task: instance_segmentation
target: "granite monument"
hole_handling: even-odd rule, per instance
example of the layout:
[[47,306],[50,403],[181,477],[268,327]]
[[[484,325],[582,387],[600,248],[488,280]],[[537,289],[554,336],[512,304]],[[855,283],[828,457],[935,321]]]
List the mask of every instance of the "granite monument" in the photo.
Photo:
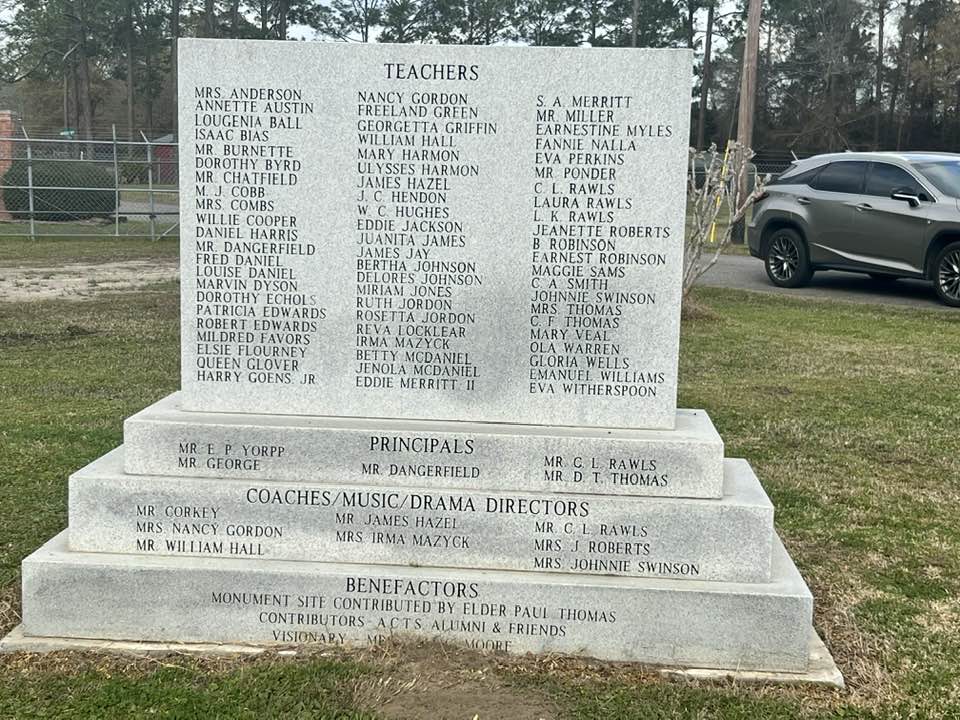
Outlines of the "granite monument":
[[482,649],[564,653],[702,668],[807,673],[813,643],[811,594],[774,531],[772,505],[746,460],[729,460],[706,411],[676,409],[691,52],[684,50],[414,46],[182,40],[179,52],[181,227],[182,390],[126,420],[123,446],[70,477],[69,528],[23,561],[23,623],[7,647],[41,646],[51,638],[263,645],[378,642],[393,634],[436,637]]

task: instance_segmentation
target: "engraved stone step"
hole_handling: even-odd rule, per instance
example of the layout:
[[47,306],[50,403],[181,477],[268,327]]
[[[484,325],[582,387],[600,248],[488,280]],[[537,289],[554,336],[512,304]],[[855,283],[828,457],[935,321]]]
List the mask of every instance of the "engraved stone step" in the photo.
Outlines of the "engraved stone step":
[[725,496],[718,500],[459,491],[218,479],[178,478],[124,474],[122,447],[77,472],[70,480],[70,548],[83,551],[243,557],[295,560],[569,572],[751,582],[768,580],[773,529],[773,507],[746,461],[726,460]]
[[209,477],[488,490],[515,490],[685,497],[720,497],[723,483],[723,441],[703,410],[679,410],[675,430],[614,430],[501,424],[187,412],[180,410],[180,394],[176,392],[133,416],[124,423],[127,473]]
[[812,613],[811,594],[778,539],[774,542],[772,582],[753,584],[579,576],[563,574],[432,569],[358,565],[68,552],[65,531],[23,561],[23,630],[32,636],[217,643],[289,644],[310,642],[367,643],[392,633],[441,638],[478,647],[517,652],[563,652],[606,659],[704,667],[803,671],[807,662]]

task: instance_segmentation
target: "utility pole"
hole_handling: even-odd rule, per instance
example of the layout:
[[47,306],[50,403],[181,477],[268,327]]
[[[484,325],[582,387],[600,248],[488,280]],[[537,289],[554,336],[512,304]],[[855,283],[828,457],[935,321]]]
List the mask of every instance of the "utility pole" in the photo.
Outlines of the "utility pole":
[[700,100],[698,117],[696,150],[700,150],[705,148],[705,120],[709,89],[711,78],[711,60],[713,27],[714,23],[715,4],[712,0],[709,4],[704,49],[704,57],[702,70]]
[[[80,43],[75,43],[62,57],[62,65],[64,74],[63,97],[63,131],[65,132],[71,129],[69,117],[69,96],[68,87],[67,60],[70,56],[78,47]],[[74,137],[79,122],[74,128]],[[74,88],[76,98],[76,84]],[[77,105],[79,108],[79,102],[77,99]]]
[[[739,106],[737,143],[742,154],[752,147],[756,94],[756,82],[759,48],[759,41],[762,0],[749,0],[747,32],[745,40]],[[743,245],[745,238],[745,218],[734,226],[732,242]],[[738,198],[746,198],[748,186],[748,174],[743,171],[738,180]]]

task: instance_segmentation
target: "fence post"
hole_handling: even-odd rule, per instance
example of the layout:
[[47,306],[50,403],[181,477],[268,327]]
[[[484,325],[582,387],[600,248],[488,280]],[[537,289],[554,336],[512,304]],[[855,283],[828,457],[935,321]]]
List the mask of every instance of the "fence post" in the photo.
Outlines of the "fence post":
[[155,201],[153,187],[153,164],[152,147],[149,140],[141,130],[141,136],[146,144],[147,152],[148,174],[148,188],[150,216],[150,232],[151,240],[156,240],[155,217]]
[[28,203],[30,226],[30,234],[31,240],[36,241],[35,220],[34,211],[35,213],[32,157],[32,152],[30,138],[25,128],[21,128],[26,140],[27,171],[28,193]]
[[120,212],[120,205],[121,201],[120,192],[120,175],[118,161],[117,136],[115,124],[112,124],[112,133],[113,163],[115,175],[115,236],[119,238]]

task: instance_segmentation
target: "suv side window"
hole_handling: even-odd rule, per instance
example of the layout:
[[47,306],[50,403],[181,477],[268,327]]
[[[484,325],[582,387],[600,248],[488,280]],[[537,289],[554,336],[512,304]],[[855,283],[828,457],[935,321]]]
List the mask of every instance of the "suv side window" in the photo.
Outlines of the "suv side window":
[[871,166],[866,185],[865,194],[889,198],[895,190],[908,189],[911,193],[924,199],[928,199],[927,195],[917,181],[907,172],[901,168],[887,163],[874,162]]
[[811,185],[815,189],[830,192],[857,194],[862,192],[865,173],[868,163],[856,161],[840,161],[829,164],[821,171]]
[[768,183],[770,185],[811,185],[812,182],[825,166],[817,166],[817,167],[791,175],[786,176],[782,175]]

